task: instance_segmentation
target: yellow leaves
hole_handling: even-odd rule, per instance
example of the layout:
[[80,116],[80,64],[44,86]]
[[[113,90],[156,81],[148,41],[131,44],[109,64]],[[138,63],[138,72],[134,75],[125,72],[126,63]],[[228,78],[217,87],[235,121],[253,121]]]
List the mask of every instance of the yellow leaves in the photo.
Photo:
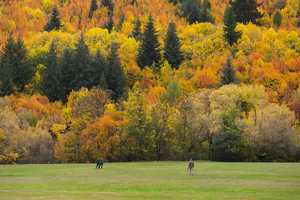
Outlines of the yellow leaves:
[[57,137],[58,139],[60,136],[60,134],[66,130],[66,125],[62,125],[60,124],[54,123],[50,129]]
[[198,69],[194,77],[190,80],[192,84],[196,89],[203,88],[215,88],[217,83],[217,76],[216,71],[211,69],[212,68],[205,68],[201,70],[199,69]]
[[1,128],[0,129],[0,142],[6,138],[6,137],[3,132]]
[[50,14],[54,5],[54,3],[50,0],[43,0],[42,6],[44,11],[45,11],[46,14]]

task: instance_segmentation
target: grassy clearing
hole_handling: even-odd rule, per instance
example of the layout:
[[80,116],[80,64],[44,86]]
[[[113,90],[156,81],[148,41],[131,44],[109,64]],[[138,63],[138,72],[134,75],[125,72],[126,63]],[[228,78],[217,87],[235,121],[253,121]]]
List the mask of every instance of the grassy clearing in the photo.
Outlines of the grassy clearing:
[[131,163],[104,163],[104,170],[96,170],[94,164],[56,164],[34,165],[0,165],[0,199],[86,199],[176,199],[180,200],[185,199],[258,199],[262,200],[269,199],[275,200],[290,199],[300,199],[300,163],[231,163],[209,162],[195,162],[195,176],[187,176],[187,162],[133,162]]

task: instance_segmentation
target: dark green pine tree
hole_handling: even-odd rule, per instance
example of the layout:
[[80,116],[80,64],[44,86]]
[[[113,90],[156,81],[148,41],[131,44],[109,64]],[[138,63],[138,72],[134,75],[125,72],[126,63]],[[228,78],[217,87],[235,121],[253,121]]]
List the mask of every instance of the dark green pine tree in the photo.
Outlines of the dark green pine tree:
[[171,66],[173,68],[178,69],[180,64],[183,62],[184,58],[183,54],[180,49],[181,45],[178,37],[176,31],[176,24],[172,22],[172,23],[169,24],[169,26],[165,42],[165,49],[164,47],[165,52],[164,56]]
[[59,12],[57,6],[54,6],[51,13],[50,18],[50,19],[47,23],[44,28],[44,30],[50,32],[52,30],[59,30],[61,26],[61,21],[59,16]]
[[280,27],[282,19],[282,15],[281,15],[280,11],[277,10],[274,15],[273,18],[273,24],[278,27]]
[[62,83],[61,81],[62,89],[62,100],[65,104],[67,101],[67,97],[74,87],[73,87],[72,83],[75,78],[73,71],[74,59],[74,50],[68,46],[64,48],[60,56],[58,63],[60,68],[62,72]]
[[235,71],[233,67],[229,58],[228,57],[226,66],[223,66],[223,68],[222,73],[223,71],[223,76],[221,77],[221,81],[219,85],[221,88],[221,86],[233,83],[234,84],[238,83],[238,81],[235,75]]
[[126,86],[126,82],[120,60],[117,50],[118,50],[117,44],[113,43],[111,47],[111,51],[109,56],[108,59],[108,73],[106,77],[106,80],[108,88],[109,89],[113,92],[113,95],[112,96],[114,100],[116,100],[120,98],[123,94],[125,90]]
[[83,32],[82,32],[75,46],[76,47],[75,51],[73,67],[73,76],[74,78],[71,83],[72,83],[73,89],[77,92],[81,87],[90,88],[92,87],[95,81],[95,71],[93,67],[90,63],[91,57],[90,59],[89,49],[85,42],[85,40]]
[[237,40],[241,37],[241,32],[239,31],[235,31],[236,25],[237,25],[236,20],[233,13],[232,9],[227,5],[224,15],[224,17],[223,19],[225,27],[223,28],[224,30],[224,35],[230,46],[231,46],[238,41]]
[[62,80],[62,75],[60,67],[58,64],[58,58],[57,54],[56,45],[52,42],[49,50],[46,62],[46,68],[42,76],[42,80],[41,89],[44,95],[48,97],[50,101],[57,101],[62,99],[62,96],[63,88],[61,84]]
[[262,3],[259,4],[258,5],[256,0],[236,0],[232,2],[230,0],[229,4],[231,4],[232,9],[236,18],[237,22],[243,23],[245,24],[251,21],[251,22],[255,24],[259,24],[259,22],[258,20],[263,17],[263,13],[262,15],[257,9]]
[[105,57],[101,54],[100,49],[97,49],[96,56],[94,58],[93,64],[94,64],[96,71],[96,76],[95,80],[98,81],[94,84],[96,85],[100,85],[101,88],[103,88],[107,89],[107,84],[106,77],[108,77],[108,63]]
[[210,13],[210,2],[208,0],[204,0],[203,4],[201,6],[200,13],[199,22],[207,22],[214,23],[214,19],[212,15]]
[[15,52],[15,42],[12,36],[13,35],[10,35],[5,44],[1,53],[0,73],[0,95],[3,96],[9,95],[14,93],[15,91],[16,93],[16,87],[14,83],[14,80],[16,80],[16,77],[14,69],[16,59]]
[[173,3],[173,5],[175,5],[179,2],[176,0],[169,0],[169,3]]
[[91,19],[93,16],[93,12],[97,10],[98,7],[97,2],[96,0],[91,0],[90,10],[89,13],[88,17]]
[[200,18],[200,14],[201,6],[200,2],[196,0],[185,0],[182,5],[181,8],[182,13],[183,11],[183,15],[189,23],[189,24],[193,24],[194,23],[199,22]]
[[134,24],[134,27],[132,35],[133,35],[133,36],[137,41],[141,39],[141,22],[139,18],[140,17],[138,17]]
[[15,57],[16,55],[15,62],[14,70],[15,72],[15,79],[14,81],[17,88],[19,92],[23,92],[25,88],[25,85],[27,85],[33,77],[34,73],[33,67],[29,64],[28,53],[25,45],[23,41],[23,39],[20,34],[15,44]]
[[143,39],[139,47],[138,55],[137,58],[137,62],[140,68],[142,69],[147,66],[151,67],[154,62],[157,66],[160,59],[160,45],[158,39],[157,31],[155,29],[152,19],[150,15],[149,20],[144,30]]
[[107,28],[110,34],[112,30],[114,25],[113,16],[111,13],[109,16],[109,20],[106,25],[106,30]]

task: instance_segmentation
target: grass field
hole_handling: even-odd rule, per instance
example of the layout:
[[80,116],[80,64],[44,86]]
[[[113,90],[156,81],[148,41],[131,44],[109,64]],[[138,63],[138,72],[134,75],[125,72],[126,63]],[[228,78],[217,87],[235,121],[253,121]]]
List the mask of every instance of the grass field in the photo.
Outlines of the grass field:
[[202,199],[265,199],[276,200],[289,199],[300,200],[300,163],[231,163],[209,162],[195,162],[195,172],[194,176],[187,175],[187,162],[133,162],[131,163],[104,163],[104,170],[96,170],[94,164],[69,164],[19,165],[0,165],[0,199],[86,199],[176,199],[180,200],[185,199],[191,199],[195,200]]

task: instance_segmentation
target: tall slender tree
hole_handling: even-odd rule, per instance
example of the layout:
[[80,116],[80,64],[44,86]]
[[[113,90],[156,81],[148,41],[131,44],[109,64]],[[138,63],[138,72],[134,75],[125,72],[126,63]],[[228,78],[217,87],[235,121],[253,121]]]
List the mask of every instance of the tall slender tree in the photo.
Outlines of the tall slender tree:
[[44,27],[44,30],[50,32],[52,30],[59,30],[61,26],[61,20],[59,16],[59,11],[57,7],[58,6],[54,6],[51,13],[50,18],[50,19]]
[[60,65],[59,68],[61,69],[62,73],[62,82],[63,94],[62,99],[65,104],[67,102],[67,98],[69,94],[72,90],[73,88],[72,81],[73,81],[75,77],[73,72],[74,60],[74,50],[68,46],[64,48],[59,58],[58,64]]
[[96,79],[95,85],[100,85],[101,88],[107,88],[107,82],[106,80],[108,76],[108,62],[105,57],[101,54],[100,49],[97,49],[96,54],[94,58],[93,65],[95,66],[96,74],[95,72],[96,77],[95,81]]
[[1,92],[1,96],[4,96],[9,95],[15,92],[15,86],[14,81],[16,76],[14,71],[15,59],[15,42],[13,36],[10,34],[9,38],[7,39],[4,47],[1,53],[1,59],[0,72]]
[[169,26],[165,42],[165,49],[164,47],[165,52],[164,56],[171,66],[173,68],[178,69],[180,64],[183,62],[184,58],[182,51],[180,49],[181,45],[178,37],[176,31],[176,24],[172,22],[172,23],[169,24]]
[[91,0],[90,11],[89,12],[89,16],[87,16],[91,19],[93,16],[93,12],[96,11],[98,7],[97,2],[96,0]]
[[123,94],[125,90],[126,86],[126,80],[125,80],[123,68],[122,68],[120,59],[117,51],[118,49],[118,45],[115,43],[113,43],[111,47],[111,51],[109,56],[108,59],[108,73],[106,77],[107,81],[108,89],[112,90],[113,94],[112,96],[114,100],[118,100]]
[[59,67],[58,62],[57,49],[56,45],[52,42],[49,50],[46,62],[46,68],[44,73],[43,73],[41,89],[45,95],[49,98],[50,101],[54,101],[61,100],[62,98],[63,88],[61,84],[62,80],[62,75],[61,70]]
[[155,29],[152,19],[150,15],[149,20],[144,30],[143,39],[140,45],[137,58],[137,62],[141,69],[142,69],[147,66],[151,67],[153,63],[157,63],[155,64],[157,65],[160,59],[160,45],[158,39],[157,31]]
[[235,71],[231,63],[231,61],[228,57],[227,62],[228,63],[224,66],[223,67],[223,76],[221,77],[221,81],[219,85],[221,88],[221,86],[233,83],[234,84],[238,83],[238,80],[235,75]]
[[141,38],[141,22],[138,16],[137,19],[134,24],[133,34],[132,32],[133,37],[137,40],[140,40]]
[[235,31],[236,25],[237,25],[236,20],[233,13],[232,8],[227,5],[224,16],[223,20],[224,22],[225,27],[223,28],[224,30],[224,35],[230,46],[231,46],[238,41],[237,40],[241,37],[241,32],[239,31]]
[[91,57],[90,59],[89,49],[85,42],[85,40],[83,32],[82,32],[75,46],[76,47],[75,51],[73,67],[73,75],[74,79],[72,81],[73,89],[76,91],[80,89],[82,87],[90,88],[93,86],[94,80],[94,72],[93,68],[90,63]]
[[15,56],[16,56],[14,69],[15,73],[15,77],[16,76],[14,81],[17,88],[19,92],[23,92],[25,88],[25,85],[27,85],[33,77],[34,71],[32,67],[29,63],[28,58],[28,53],[25,45],[23,41],[23,39],[21,35],[20,34],[15,44]]

